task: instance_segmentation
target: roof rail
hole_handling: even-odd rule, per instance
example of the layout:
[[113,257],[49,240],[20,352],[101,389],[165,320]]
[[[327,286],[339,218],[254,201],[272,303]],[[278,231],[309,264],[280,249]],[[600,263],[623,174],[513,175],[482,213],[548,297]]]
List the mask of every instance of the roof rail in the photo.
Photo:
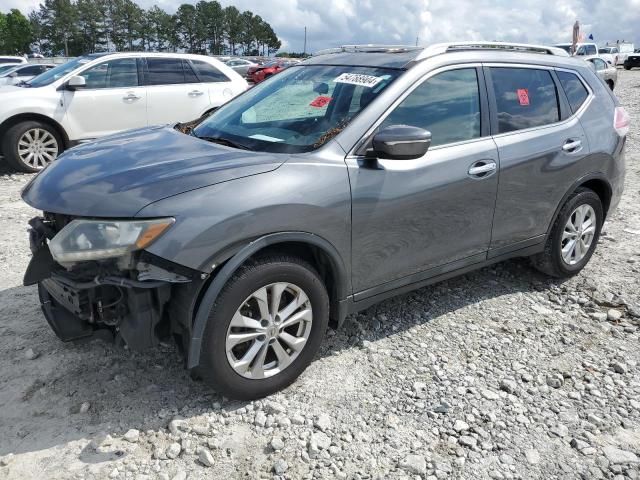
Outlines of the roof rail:
[[389,45],[367,44],[360,45],[345,45],[338,47],[325,49],[315,52],[313,56],[328,54],[342,53],[346,52],[351,53],[401,53],[416,50],[423,50],[425,47],[420,47],[404,45]]
[[568,57],[569,55],[566,51],[560,48],[540,45],[500,42],[471,41],[469,42],[441,43],[424,48],[423,52],[419,54],[416,60],[420,60],[441,54],[459,51],[490,50],[497,50],[526,53],[534,53]]

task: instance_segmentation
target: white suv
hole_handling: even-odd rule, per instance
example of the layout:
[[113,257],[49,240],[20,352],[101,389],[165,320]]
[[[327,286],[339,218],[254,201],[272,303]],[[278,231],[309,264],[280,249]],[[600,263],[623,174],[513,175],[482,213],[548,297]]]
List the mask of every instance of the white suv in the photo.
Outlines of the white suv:
[[79,57],[44,73],[19,86],[0,87],[0,138],[4,157],[10,165],[21,171],[34,172],[42,169],[66,148],[78,143],[122,131],[157,124],[192,121],[206,115],[219,106],[249,88],[246,81],[230,68],[213,58],[199,55],[133,52],[129,53],[96,54]]

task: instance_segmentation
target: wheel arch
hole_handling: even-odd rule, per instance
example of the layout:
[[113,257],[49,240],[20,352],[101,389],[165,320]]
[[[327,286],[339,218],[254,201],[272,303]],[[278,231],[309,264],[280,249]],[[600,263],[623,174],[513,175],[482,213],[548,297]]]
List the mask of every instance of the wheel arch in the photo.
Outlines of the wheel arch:
[[325,283],[330,298],[332,319],[340,325],[346,315],[346,299],[348,295],[348,276],[345,264],[337,249],[330,242],[319,236],[305,232],[282,232],[263,236],[248,243],[220,262],[209,282],[203,287],[200,299],[194,309],[194,314],[188,353],[187,368],[198,367],[203,335],[211,308],[226,283],[242,265],[259,255],[271,252],[283,251],[300,257],[310,262],[318,271]]
[[47,124],[56,129],[56,130],[63,140],[64,148],[69,148],[70,144],[70,140],[67,133],[60,123],[48,116],[36,113],[20,113],[10,117],[0,124],[0,138],[3,138],[8,129],[19,123],[26,121],[39,121]]
[[577,189],[582,187],[591,189],[598,195],[602,203],[605,220],[610,206],[612,195],[612,188],[604,174],[598,172],[583,176],[572,185],[565,194],[557,206],[556,209],[547,229],[547,236],[549,235],[553,226],[562,207],[566,202],[570,195],[576,191]]

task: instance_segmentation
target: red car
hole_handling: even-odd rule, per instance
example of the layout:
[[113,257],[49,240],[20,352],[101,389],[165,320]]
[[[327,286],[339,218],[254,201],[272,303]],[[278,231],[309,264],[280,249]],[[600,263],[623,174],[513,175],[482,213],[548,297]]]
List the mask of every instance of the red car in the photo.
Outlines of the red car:
[[247,71],[247,79],[252,82],[257,84],[264,80],[270,76],[278,73],[288,67],[295,63],[291,62],[283,61],[272,61],[256,66],[250,67]]

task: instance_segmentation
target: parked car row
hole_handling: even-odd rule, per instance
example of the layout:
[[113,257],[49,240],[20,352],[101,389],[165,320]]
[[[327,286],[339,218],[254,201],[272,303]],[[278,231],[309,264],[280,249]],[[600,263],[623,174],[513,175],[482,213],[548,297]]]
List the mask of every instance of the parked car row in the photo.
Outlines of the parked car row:
[[278,59],[261,62],[256,62],[242,58],[230,58],[224,63],[246,78],[249,82],[256,84],[277,73],[278,73],[287,68],[300,62],[292,59]]
[[[48,65],[28,65],[24,68],[45,68],[45,72],[29,80],[0,88],[0,141],[5,160],[13,167],[21,171],[34,172],[42,169],[52,161],[64,150],[76,144],[118,132],[152,125],[192,121],[208,114],[227,101],[248,89],[247,82],[231,68],[211,57],[183,54],[141,53],[108,53],[82,56],[56,67]],[[22,71],[15,70],[17,76],[11,77],[12,69],[7,69],[4,74],[14,81]]]

